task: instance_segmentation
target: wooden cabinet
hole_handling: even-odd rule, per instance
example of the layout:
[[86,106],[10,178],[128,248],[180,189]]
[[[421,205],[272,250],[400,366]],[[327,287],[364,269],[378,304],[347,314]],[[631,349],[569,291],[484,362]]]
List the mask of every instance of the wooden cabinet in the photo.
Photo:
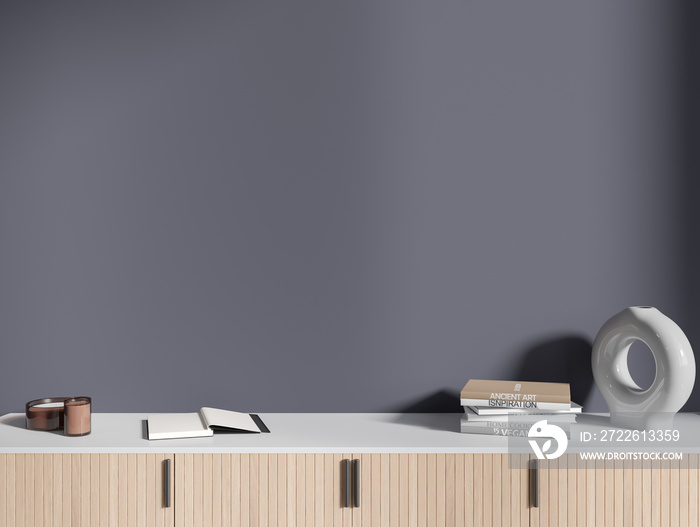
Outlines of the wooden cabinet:
[[30,526],[35,527],[94,527],[98,526],[113,527],[131,526],[138,527],[164,527],[173,525],[173,509],[164,507],[165,492],[164,463],[173,456],[155,454],[1,454],[0,461],[0,525],[16,527]]
[[527,464],[527,456],[514,456],[510,467],[507,455],[495,454],[365,454],[358,456],[361,461],[361,507],[353,509],[353,524],[357,526],[473,526],[483,525],[524,526],[528,524],[528,508],[529,490]]
[[338,454],[176,454],[175,459],[175,514],[177,526],[247,527],[252,526],[351,526],[353,509],[343,507],[345,477],[343,460],[351,457]]
[[652,466],[652,461],[583,460],[573,453],[553,460],[539,462],[540,498],[539,507],[530,509],[530,525],[539,527],[586,526],[644,527],[657,526],[698,526],[700,521],[698,506],[700,500],[699,469],[699,456],[695,454],[684,454],[682,460],[664,461]]
[[[0,416],[0,527],[445,527],[681,526],[700,525],[700,455],[685,454],[683,460],[652,467],[649,462],[583,461],[576,455],[566,455],[556,460],[539,462],[539,484],[535,487],[530,455],[507,456],[504,438],[457,433],[448,427],[457,422],[458,416],[351,415],[271,414],[264,417],[273,433],[263,436],[224,434],[215,437],[167,442],[148,442],[140,432],[145,414],[93,414],[93,435],[75,440],[22,428],[23,415]],[[359,475],[346,473],[346,461],[359,463]],[[166,464],[170,465],[170,483],[166,486]],[[349,506],[344,506],[349,481]],[[532,502],[537,489],[538,507]]]
[[[175,526],[286,526],[290,527],[439,526],[495,525],[510,526],[528,526],[529,483],[526,456],[513,457],[511,467],[507,455],[475,454],[364,454],[360,455],[320,454],[184,454],[175,456]],[[345,460],[359,461],[359,506],[355,506],[355,472],[347,479]],[[345,507],[346,483],[350,479],[350,507]]]

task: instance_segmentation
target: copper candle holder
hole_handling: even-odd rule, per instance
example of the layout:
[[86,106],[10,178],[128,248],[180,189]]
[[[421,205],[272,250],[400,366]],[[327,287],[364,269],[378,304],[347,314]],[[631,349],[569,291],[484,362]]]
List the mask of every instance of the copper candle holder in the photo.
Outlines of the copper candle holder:
[[64,425],[64,403],[68,397],[54,397],[52,398],[44,398],[31,401],[26,404],[26,427],[31,430],[40,430],[44,431],[59,430],[63,429]]
[[83,436],[91,433],[91,398],[82,396],[69,398],[64,401],[64,435],[69,436]]

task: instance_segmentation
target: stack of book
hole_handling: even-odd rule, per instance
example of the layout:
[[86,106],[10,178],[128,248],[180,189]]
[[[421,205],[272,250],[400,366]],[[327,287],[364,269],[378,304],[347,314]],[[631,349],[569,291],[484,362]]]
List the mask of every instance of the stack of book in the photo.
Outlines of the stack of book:
[[575,423],[577,414],[582,411],[582,407],[571,401],[569,383],[525,382],[473,379],[468,381],[461,393],[461,403],[465,412],[461,419],[460,427],[461,433],[471,433],[510,436],[527,436],[530,428],[536,421],[545,420],[561,427],[569,435],[570,424]]

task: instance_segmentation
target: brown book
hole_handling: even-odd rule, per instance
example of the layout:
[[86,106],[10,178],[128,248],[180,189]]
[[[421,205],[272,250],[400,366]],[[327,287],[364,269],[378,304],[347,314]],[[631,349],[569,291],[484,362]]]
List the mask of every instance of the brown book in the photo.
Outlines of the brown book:
[[534,382],[487,380],[470,379],[461,392],[461,400],[499,401],[516,403],[554,403],[571,405],[570,390],[569,383]]

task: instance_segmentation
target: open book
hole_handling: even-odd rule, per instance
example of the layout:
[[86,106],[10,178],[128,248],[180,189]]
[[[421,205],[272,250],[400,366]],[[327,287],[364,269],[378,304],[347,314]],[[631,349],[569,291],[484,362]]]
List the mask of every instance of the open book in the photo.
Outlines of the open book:
[[263,432],[268,433],[269,431],[257,414],[249,414],[206,407],[195,413],[180,413],[152,414],[148,416],[148,440],[201,437],[212,436],[216,431],[258,433]]

